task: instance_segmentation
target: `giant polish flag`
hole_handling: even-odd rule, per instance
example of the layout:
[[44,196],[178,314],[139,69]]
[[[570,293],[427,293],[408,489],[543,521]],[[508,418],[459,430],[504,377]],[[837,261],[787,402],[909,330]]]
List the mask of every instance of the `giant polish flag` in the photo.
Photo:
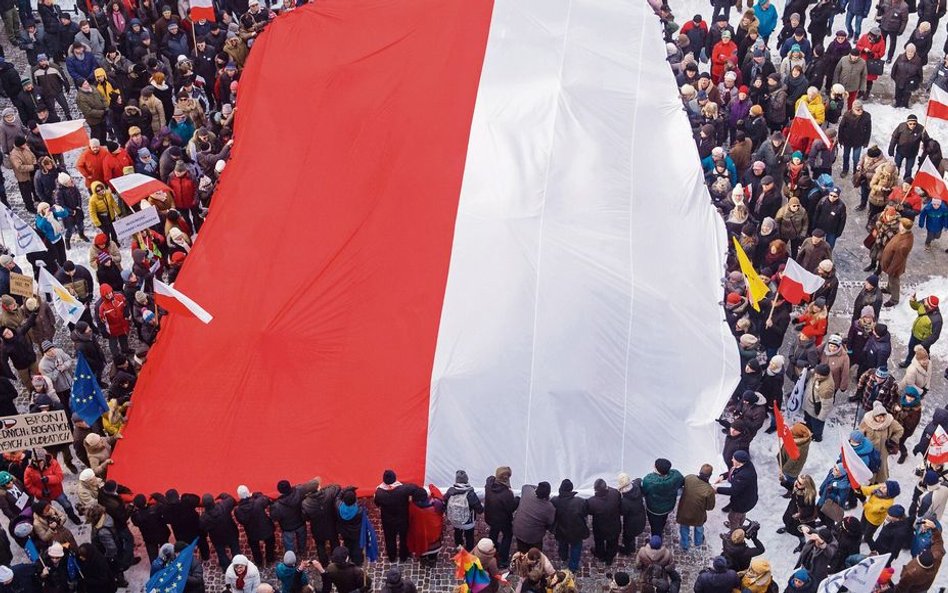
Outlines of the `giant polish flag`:
[[113,178],[110,182],[112,186],[119,194],[123,201],[130,206],[137,204],[155,192],[163,191],[171,193],[171,189],[164,183],[153,177],[139,173],[133,173]]
[[38,125],[39,132],[45,143],[50,154],[61,154],[75,149],[84,148],[88,145],[90,139],[84,125],[86,120],[80,119]]
[[929,118],[944,120],[948,120],[948,91],[946,91],[936,84],[932,84],[926,115]]
[[[450,485],[461,468],[479,485],[500,466],[511,466],[514,485],[570,477],[580,489],[623,471],[642,476],[663,456],[682,468],[700,467],[720,445],[716,418],[739,379],[738,352],[718,304],[727,240],[723,223],[709,203],[697,155],[654,14],[647,3],[624,0],[321,0],[277,17],[255,44],[244,72],[234,151],[206,222],[174,287],[215,315],[210,325],[173,315],[167,320],[137,383],[135,409],[108,476],[138,491],[220,492],[243,485],[271,493],[280,479],[302,482],[314,475],[371,493],[388,467],[404,482]],[[298,95],[302,88],[318,107],[292,116],[274,107],[273,96]],[[169,437],[188,451],[168,462]]]

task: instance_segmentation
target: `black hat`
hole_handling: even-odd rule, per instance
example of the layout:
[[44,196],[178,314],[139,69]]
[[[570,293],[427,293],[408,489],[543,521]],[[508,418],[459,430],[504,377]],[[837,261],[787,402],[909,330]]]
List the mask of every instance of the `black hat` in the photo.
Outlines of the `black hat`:
[[820,363],[822,364],[817,365],[815,369],[816,374],[823,376],[828,376],[831,372],[830,366],[824,363]]
[[331,560],[333,563],[340,564],[344,563],[347,559],[349,555],[348,549],[344,546],[338,546],[331,552]]
[[573,483],[568,479],[563,479],[559,487],[559,494],[562,495],[567,494],[573,491],[574,487]]
[[670,461],[664,458],[657,458],[654,465],[656,470],[661,474],[664,475],[668,474],[671,469],[672,465]]
[[917,122],[918,120],[917,116],[913,114],[909,114],[911,115],[907,116],[906,121],[912,121]]
[[382,480],[384,484],[389,485],[394,484],[397,480],[396,473],[390,469],[386,469],[383,473]]
[[288,480],[280,480],[277,485],[277,489],[279,493],[284,495],[289,494],[292,490],[292,486]]
[[14,145],[17,147],[21,147],[25,145],[26,141],[25,137],[21,136],[16,136],[14,140]]
[[535,491],[536,496],[541,499],[548,499],[551,491],[551,485],[547,482],[543,481],[538,484]]

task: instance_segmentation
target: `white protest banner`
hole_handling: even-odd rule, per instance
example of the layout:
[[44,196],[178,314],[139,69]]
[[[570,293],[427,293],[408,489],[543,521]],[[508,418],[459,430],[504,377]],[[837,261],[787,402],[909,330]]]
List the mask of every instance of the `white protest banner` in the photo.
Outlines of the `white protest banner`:
[[72,432],[67,420],[65,411],[61,410],[41,412],[0,418],[0,452],[20,451],[35,448],[39,448],[72,442]]
[[23,254],[46,251],[46,248],[39,236],[34,229],[20,218],[8,207],[1,205],[3,216],[0,220],[0,229],[4,228],[14,230],[16,237],[15,244],[11,250],[16,254]]
[[838,593],[844,586],[849,593],[871,593],[873,590],[882,571],[885,567],[891,554],[867,557],[852,567],[829,576],[820,583],[817,593]]
[[805,388],[808,369],[804,368],[801,373],[794,387],[787,400],[786,408],[788,421],[792,417],[799,416],[802,409],[803,399],[803,395]]
[[143,209],[130,215],[118,219],[112,224],[119,239],[123,240],[137,232],[161,222],[156,208],[143,208]]

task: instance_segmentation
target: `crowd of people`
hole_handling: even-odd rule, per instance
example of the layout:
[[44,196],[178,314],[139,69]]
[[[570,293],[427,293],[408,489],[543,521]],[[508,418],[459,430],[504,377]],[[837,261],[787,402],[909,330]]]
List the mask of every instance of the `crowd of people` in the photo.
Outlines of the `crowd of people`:
[[[882,0],[788,0],[781,16],[771,0],[759,0],[731,18],[732,0],[711,0],[710,27],[699,13],[679,27],[668,4],[653,2],[714,205],[771,292],[756,303],[733,254],[725,280],[723,308],[741,355],[742,378],[719,421],[726,434],[721,475],[710,465],[680,469],[661,457],[647,475],[600,478],[587,498],[568,480],[512,488],[509,466],[483,479],[483,495],[462,468],[446,491],[400,482],[393,470],[385,470],[372,500],[380,513],[385,556],[395,566],[376,584],[364,567],[363,518],[369,511],[353,485],[280,481],[274,498],[240,485],[232,494],[131,493],[107,474],[129,416],[134,386],[167,312],[155,306],[153,280],[174,281],[206,216],[231,148],[240,74],[255,39],[278,14],[297,7],[291,0],[272,8],[253,0],[228,0],[215,6],[216,19],[192,18],[187,1],[158,6],[151,0],[81,1],[79,20],[47,0],[33,10],[28,2],[7,0],[0,8],[9,50],[23,52],[28,70],[0,58],[0,93],[12,104],[0,113],[0,154],[17,181],[18,195],[0,194],[2,204],[29,211],[46,251],[28,254],[34,276],[47,269],[84,307],[82,319],[68,326],[71,347],[56,346],[60,322],[43,290],[31,297],[13,294],[10,274],[24,272],[11,254],[0,255],[0,416],[22,413],[16,399],[27,392],[30,411],[65,410],[73,428],[73,444],[2,454],[0,505],[9,527],[0,533],[0,593],[107,593],[128,585],[125,572],[140,562],[134,545],[143,542],[152,575],[171,565],[192,540],[198,543],[183,591],[205,592],[203,561],[216,561],[229,591],[243,593],[322,591],[414,592],[416,587],[397,566],[412,559],[434,567],[445,548],[473,553],[489,576],[488,593],[514,584],[518,593],[576,591],[584,546],[608,574],[604,587],[611,592],[676,593],[683,584],[674,549],[721,548],[695,579],[694,593],[814,593],[822,579],[876,554],[911,555],[899,571],[885,569],[875,592],[922,593],[932,587],[945,554],[941,520],[948,498],[948,466],[928,460],[926,451],[937,426],[948,430],[948,409],[938,408],[924,428],[920,421],[934,370],[930,354],[943,326],[937,295],[909,296],[917,316],[905,352],[895,352],[879,311],[901,302],[900,280],[909,265],[916,224],[925,230],[928,250],[948,223],[948,207],[910,182],[925,159],[943,171],[941,147],[913,114],[897,127],[885,148],[872,143],[871,103],[879,99],[879,77],[892,78],[896,106],[911,106],[914,92],[936,85],[948,91],[948,57],[923,76],[946,0]],[[858,191],[865,218],[867,275],[844,332],[829,332],[839,284],[832,251],[848,225],[841,179]],[[799,454],[779,449],[780,479],[757,476],[751,441],[777,429],[772,404],[783,406],[796,383],[802,386],[803,420],[788,428]],[[823,440],[826,422],[855,413],[849,444],[873,474],[871,482],[854,490],[842,459],[828,468],[807,465],[808,451]],[[82,116],[92,137],[73,168],[47,149],[37,125]],[[91,424],[69,408],[74,369],[80,352],[107,393],[108,411]],[[790,258],[825,282],[801,307],[790,304],[777,290]],[[129,207],[109,183],[131,171],[154,177],[171,187]],[[782,492],[787,501],[781,530],[764,536],[754,516],[761,490]],[[773,575],[763,538],[795,537],[797,561],[792,574]],[[122,241],[114,221],[144,207],[156,207],[161,222]],[[829,139],[802,143],[788,135],[788,124],[802,105]],[[705,541],[704,527],[715,507],[728,514],[722,541]],[[911,484],[891,478],[889,466],[917,461]],[[64,470],[78,476],[75,496],[64,491]],[[88,257],[69,259],[75,241],[89,243]],[[610,572],[619,555],[628,557],[635,570]],[[78,544],[74,526],[89,525],[90,542]],[[31,562],[14,563],[14,544],[30,554]],[[899,48],[900,36],[914,18],[914,32]],[[835,17],[844,14],[844,27],[831,36]],[[274,567],[274,583],[263,583],[265,567]],[[912,492],[910,505],[895,503],[902,492]],[[875,25],[861,32],[874,8]]]

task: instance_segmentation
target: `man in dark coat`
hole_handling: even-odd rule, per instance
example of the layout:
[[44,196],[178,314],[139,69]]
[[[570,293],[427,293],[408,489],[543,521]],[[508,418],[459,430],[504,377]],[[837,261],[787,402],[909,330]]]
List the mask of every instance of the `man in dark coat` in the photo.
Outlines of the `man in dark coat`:
[[858,164],[863,148],[868,146],[871,138],[872,126],[870,114],[864,110],[862,100],[853,100],[852,109],[843,114],[839,124],[837,138],[843,149],[842,177],[846,176],[850,169],[850,163],[854,171]]
[[512,538],[513,520],[513,515],[519,504],[519,498],[510,487],[510,480],[512,472],[510,467],[504,466],[497,468],[494,475],[487,478],[485,485],[484,510],[484,519],[490,529],[488,537],[496,543],[498,568],[506,568],[509,564],[510,550]]
[[887,517],[876,537],[868,542],[870,549],[876,554],[882,555],[887,553],[891,554],[890,562],[894,561],[900,554],[903,549],[910,549],[914,535],[913,522],[906,518],[905,506],[898,504],[893,504],[887,511]]
[[239,542],[239,532],[231,513],[236,505],[235,499],[227,493],[221,493],[216,500],[211,494],[203,494],[202,499],[202,505],[204,509],[200,521],[201,529],[208,535],[217,555],[222,571],[226,571],[232,559],[228,554],[228,548],[233,556],[240,553]]
[[[244,485],[240,485],[237,490],[239,500],[234,510],[234,515],[237,521],[243,526],[249,546],[253,556],[254,562],[258,567],[274,564],[276,560],[275,549],[275,527],[267,511],[271,503],[270,498],[259,492],[251,494],[248,488]],[[265,551],[265,556],[261,549],[261,542]]]
[[[729,423],[722,455],[727,466],[731,467],[735,453],[739,451],[748,451],[755,434],[744,420],[736,420]],[[747,392],[752,397],[756,398],[755,392]]]
[[197,495],[187,493],[180,495],[176,489],[169,489],[165,495],[164,517],[171,528],[176,541],[192,542],[196,537],[198,541],[198,547],[202,561],[207,561],[210,552],[205,533],[202,532],[200,525],[200,518],[196,510],[201,501]]
[[895,164],[898,169],[905,160],[904,179],[909,180],[923,139],[927,134],[924,126],[918,123],[918,117],[911,113],[904,122],[900,123],[892,133],[888,150],[889,157],[895,157]]
[[349,560],[349,552],[345,546],[338,546],[332,552],[330,565],[325,568],[317,561],[313,566],[324,581],[323,592],[327,593],[334,584],[338,592],[372,591],[372,578],[368,575],[358,566]]
[[746,513],[753,509],[756,505],[758,500],[758,483],[756,470],[750,459],[749,453],[745,450],[737,450],[732,457],[732,467],[728,474],[719,478],[718,483],[722,482],[726,479],[731,486],[724,486],[716,485],[715,488],[718,494],[730,496],[730,503],[725,508],[728,512],[728,522],[732,529],[739,527],[743,524]]
[[270,510],[270,514],[273,521],[280,525],[285,550],[294,552],[299,557],[305,557],[307,542],[307,536],[301,507],[303,498],[309,493],[317,489],[319,484],[319,479],[315,478],[309,482],[293,487],[288,480],[281,480],[277,485],[277,489],[280,495],[273,503]]
[[595,480],[594,487],[594,496],[587,501],[588,512],[592,519],[593,534],[595,545],[594,554],[596,558],[602,561],[607,565],[611,565],[618,551],[618,541],[621,531],[621,495],[617,489],[608,486],[602,478]]
[[382,482],[377,488],[373,499],[380,511],[386,551],[389,562],[403,562],[407,561],[409,554],[407,543],[408,533],[408,505],[413,486],[404,484],[398,481],[395,472],[391,469],[383,471]]
[[729,568],[727,559],[722,556],[717,556],[712,561],[711,567],[700,571],[695,581],[694,588],[695,593],[729,593],[734,589],[739,588],[740,581],[736,573],[733,569]]
[[134,509],[131,513],[131,521],[140,531],[150,563],[156,559],[161,545],[169,542],[171,533],[163,516],[163,503],[164,497],[157,493],[152,495],[151,504],[143,494],[137,494],[133,500]]
[[587,501],[577,495],[573,488],[573,483],[568,479],[563,479],[559,489],[559,494],[551,499],[552,503],[556,510],[554,533],[558,546],[558,551],[560,560],[567,563],[569,569],[574,572],[578,571],[583,542],[590,534],[586,518],[588,512]]
[[324,486],[320,484],[316,489],[305,496],[302,502],[301,506],[304,517],[310,522],[311,530],[317,550],[318,559],[327,566],[329,562],[329,551],[338,546],[338,534],[336,524],[336,514],[335,503],[340,491],[340,486],[336,484],[329,484]]
[[619,552],[624,555],[634,555],[636,551],[636,538],[644,531],[646,523],[646,510],[641,478],[633,480],[626,473],[619,473],[617,486],[622,496],[622,514],[623,526],[622,541]]

